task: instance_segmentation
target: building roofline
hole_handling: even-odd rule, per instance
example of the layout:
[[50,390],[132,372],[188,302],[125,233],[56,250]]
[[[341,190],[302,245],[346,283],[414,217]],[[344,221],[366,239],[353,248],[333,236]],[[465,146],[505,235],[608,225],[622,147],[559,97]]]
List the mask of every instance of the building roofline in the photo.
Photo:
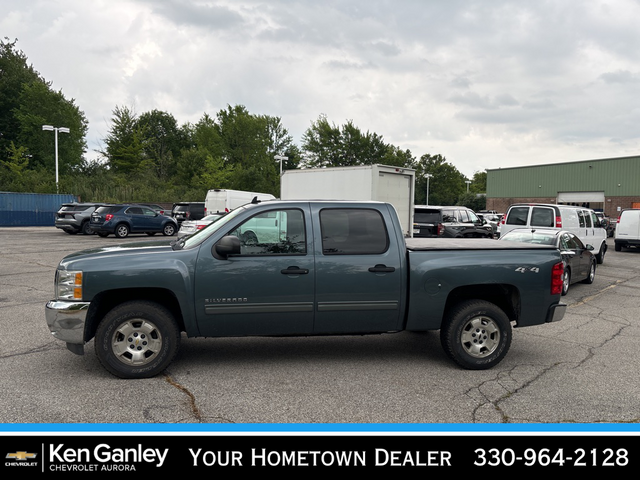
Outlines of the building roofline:
[[640,160],[640,154],[638,155],[633,155],[621,157],[615,157],[598,159],[584,160],[579,160],[562,162],[554,163],[549,163],[533,165],[527,165],[512,167],[496,168],[486,169],[487,172],[492,171],[499,171],[530,168],[545,167],[564,165],[598,162],[605,161],[618,160],[631,159],[635,158]]

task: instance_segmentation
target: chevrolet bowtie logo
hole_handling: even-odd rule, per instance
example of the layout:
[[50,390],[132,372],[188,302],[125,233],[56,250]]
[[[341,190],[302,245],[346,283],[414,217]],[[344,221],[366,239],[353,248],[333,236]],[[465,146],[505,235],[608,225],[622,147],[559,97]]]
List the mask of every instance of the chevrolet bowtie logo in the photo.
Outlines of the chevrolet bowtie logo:
[[21,452],[11,453],[7,454],[6,458],[8,459],[21,460],[31,459],[36,457],[36,454],[32,453],[28,453],[23,451],[19,451]]

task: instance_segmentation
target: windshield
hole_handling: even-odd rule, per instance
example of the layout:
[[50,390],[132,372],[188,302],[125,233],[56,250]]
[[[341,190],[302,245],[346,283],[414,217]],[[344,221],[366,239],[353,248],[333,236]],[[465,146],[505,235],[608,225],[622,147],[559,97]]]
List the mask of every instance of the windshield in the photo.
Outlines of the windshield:
[[221,217],[220,218],[201,230],[196,234],[186,237],[183,244],[183,248],[189,248],[200,244],[221,228],[223,228],[239,214],[248,207],[244,206],[235,209],[231,212]]

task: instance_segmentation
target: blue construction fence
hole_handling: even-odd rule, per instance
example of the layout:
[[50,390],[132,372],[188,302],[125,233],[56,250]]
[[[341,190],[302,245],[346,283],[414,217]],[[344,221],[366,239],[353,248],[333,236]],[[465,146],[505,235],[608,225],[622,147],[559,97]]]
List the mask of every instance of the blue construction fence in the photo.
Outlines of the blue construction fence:
[[55,215],[62,203],[74,202],[78,200],[74,195],[66,194],[44,194],[26,193],[0,192],[0,227],[7,226],[54,226],[55,219]]

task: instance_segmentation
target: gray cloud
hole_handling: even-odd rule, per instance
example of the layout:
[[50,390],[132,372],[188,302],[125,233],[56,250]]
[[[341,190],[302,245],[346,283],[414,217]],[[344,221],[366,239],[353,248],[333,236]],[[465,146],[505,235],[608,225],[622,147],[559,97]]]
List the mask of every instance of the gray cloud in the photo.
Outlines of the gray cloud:
[[111,112],[116,105],[133,105],[138,113],[157,108],[171,113],[181,122],[196,121],[206,112],[213,115],[228,104],[243,104],[253,113],[279,116],[297,141],[321,112],[337,125],[349,121],[418,156],[427,153],[441,153],[468,176],[476,169],[532,163],[637,154],[640,144],[638,109],[633,105],[639,79],[638,56],[640,4],[633,0],[597,0],[579,5],[569,0],[518,2],[503,0],[454,0],[440,3],[408,0],[370,2],[362,0],[315,2],[288,0],[189,1],[167,0],[113,0],[104,3],[61,0],[56,2],[5,0],[0,25],[3,36],[14,38],[38,71],[77,103],[90,120],[89,145],[92,150],[106,132]]

